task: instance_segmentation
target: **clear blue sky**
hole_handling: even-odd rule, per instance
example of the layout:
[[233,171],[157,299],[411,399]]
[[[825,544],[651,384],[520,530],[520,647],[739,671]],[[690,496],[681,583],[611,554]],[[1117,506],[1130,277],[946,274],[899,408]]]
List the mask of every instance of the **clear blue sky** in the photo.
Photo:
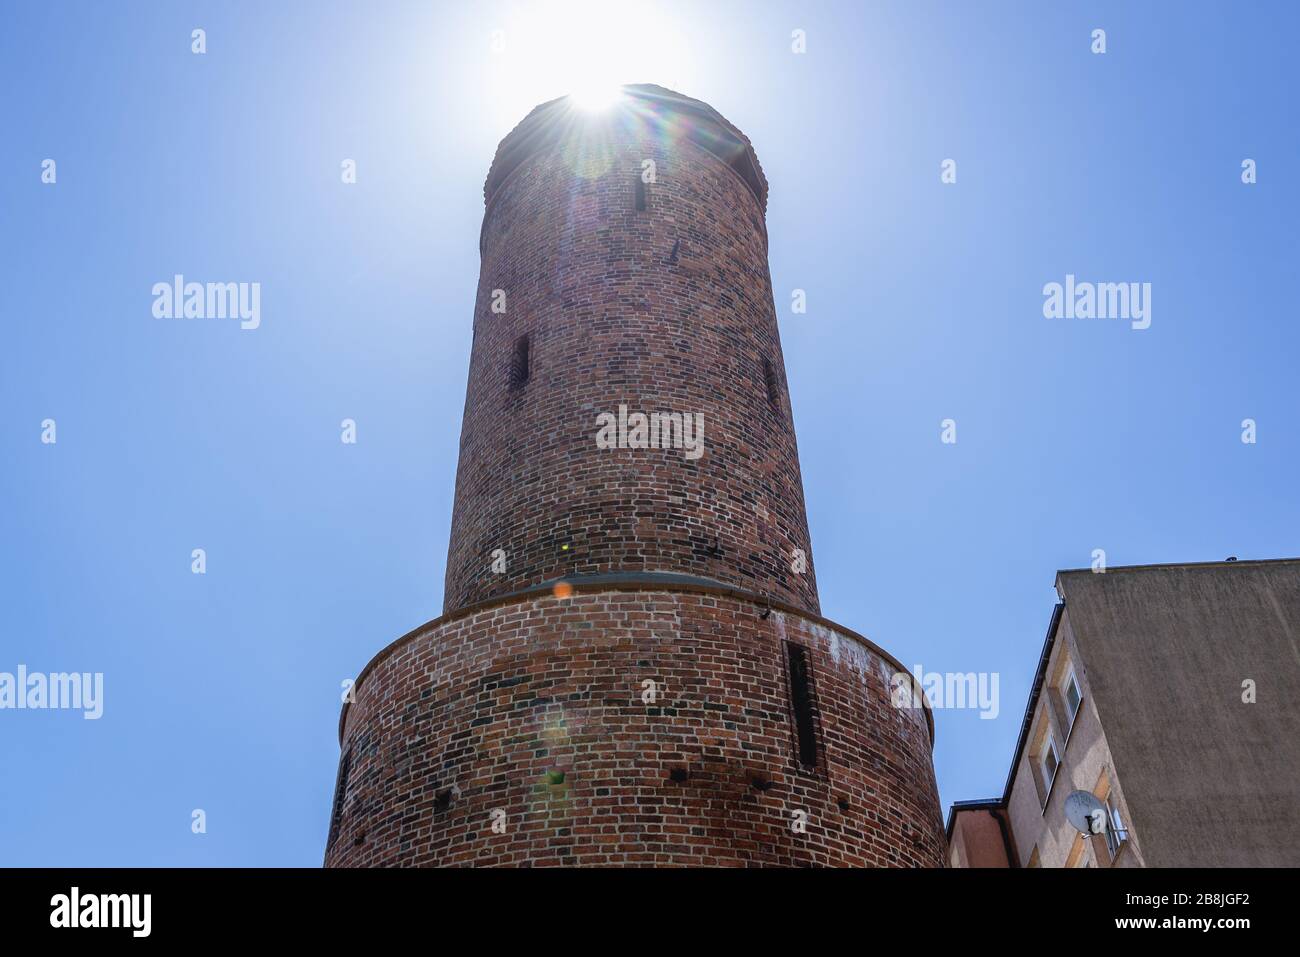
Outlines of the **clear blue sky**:
[[[710,102],[750,135],[770,180],[771,261],[824,613],[926,670],[999,672],[1002,716],[938,711],[935,760],[943,802],[999,795],[1052,604],[1055,569],[1086,566],[1101,547],[1112,565],[1300,555],[1297,323],[1297,6],[1290,3],[862,3],[637,5],[632,19],[575,22],[531,46],[525,5],[352,3],[8,3],[0,36],[0,244],[4,297],[0,378],[0,670],[104,672],[104,715],[0,710],[0,864],[319,865],[336,769],[339,686],[388,642],[439,613],[477,275],[483,180],[497,142],[532,104],[565,92],[558,67],[614,52],[628,82],[658,82]],[[154,320],[150,287],[178,273],[202,281],[261,282],[261,327]],[[1042,286],[1065,278],[1152,283],[1152,325],[1044,319]],[[791,289],[807,289],[808,314],[790,314]],[[339,442],[341,419],[358,421],[357,445]],[[957,445],[939,442],[943,418],[957,420]],[[1241,184],[1242,159],[1258,161],[1258,184]],[[207,575],[191,575],[191,552],[207,549]],[[957,160],[957,184],[939,182],[943,159]],[[40,443],[43,419],[57,420],[57,444]],[[1258,443],[1240,442],[1245,417],[1258,421]],[[345,158],[357,160],[358,183],[339,182]],[[191,834],[192,809],[206,810],[207,834]],[[1089,52],[1095,27],[1107,30],[1107,53]],[[190,52],[195,27],[207,30],[207,54]],[[57,183],[41,184],[43,159],[57,160]],[[790,52],[793,29],[807,31],[807,54]],[[505,52],[491,51],[492,30],[506,29]]]

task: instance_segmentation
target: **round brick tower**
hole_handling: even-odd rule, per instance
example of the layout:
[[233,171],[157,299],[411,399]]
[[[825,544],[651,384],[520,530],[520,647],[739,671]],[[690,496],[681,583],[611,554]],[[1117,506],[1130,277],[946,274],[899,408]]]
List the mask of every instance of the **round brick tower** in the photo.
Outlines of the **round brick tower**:
[[748,139],[708,105],[654,86],[638,85],[604,113],[582,113],[566,98],[538,106],[501,144],[486,181],[480,276],[442,615],[385,648],[360,674],[340,722],[342,753],[326,851],[326,865],[786,865],[943,866],[944,841],[931,760],[933,725],[928,708],[893,707],[902,665],[862,636],[821,618],[767,258],[765,178]]

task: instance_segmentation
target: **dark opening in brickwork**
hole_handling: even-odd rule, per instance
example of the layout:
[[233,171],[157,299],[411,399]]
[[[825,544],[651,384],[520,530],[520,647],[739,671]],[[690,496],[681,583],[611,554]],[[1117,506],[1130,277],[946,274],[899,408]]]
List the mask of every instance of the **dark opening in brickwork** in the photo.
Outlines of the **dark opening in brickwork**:
[[635,181],[635,207],[637,211],[645,211],[646,207],[646,185],[640,174],[638,174]]
[[818,739],[815,718],[811,664],[806,647],[788,642],[786,646],[788,659],[792,709],[794,717],[797,754],[800,764],[809,769],[817,767],[818,761]]
[[510,368],[510,384],[512,388],[519,388],[526,384],[530,376],[530,338],[526,335],[518,338],[514,344]]
[[342,757],[336,783],[336,789],[333,802],[330,825],[330,829],[327,841],[327,849],[333,846],[337,838],[340,826],[350,770],[351,758],[351,749],[349,748]]
[[764,365],[763,372],[768,401],[773,410],[780,412],[780,402],[779,381],[775,367],[769,358],[764,358]]

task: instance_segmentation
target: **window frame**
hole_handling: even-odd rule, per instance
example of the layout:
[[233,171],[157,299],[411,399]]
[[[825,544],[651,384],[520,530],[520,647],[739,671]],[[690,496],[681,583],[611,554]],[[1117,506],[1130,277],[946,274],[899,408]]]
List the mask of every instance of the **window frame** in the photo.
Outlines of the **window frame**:
[[[1044,781],[1044,793],[1042,805],[1045,810],[1052,791],[1055,779],[1059,773],[1061,765],[1061,753],[1055,742],[1054,732],[1049,724],[1044,733],[1043,743],[1038,756],[1039,769]],[[1046,756],[1051,753],[1054,765],[1050,777],[1047,773],[1046,764]]]
[[[1062,700],[1066,707],[1069,728],[1071,731],[1082,707],[1083,699],[1081,684],[1080,684],[1072,661],[1067,667],[1060,688]],[[1074,688],[1077,699],[1072,711],[1070,708],[1067,690],[1070,686]]]
[[1107,795],[1105,802],[1107,813],[1106,843],[1112,861],[1117,857],[1124,844],[1128,842],[1128,831],[1123,826],[1123,822],[1119,807],[1119,803],[1112,790]]

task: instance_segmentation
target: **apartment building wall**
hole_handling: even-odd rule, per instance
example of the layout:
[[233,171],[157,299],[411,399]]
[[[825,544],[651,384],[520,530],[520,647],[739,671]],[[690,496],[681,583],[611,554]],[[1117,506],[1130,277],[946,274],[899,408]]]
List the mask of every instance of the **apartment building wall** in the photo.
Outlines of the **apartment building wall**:
[[[1118,806],[1121,821],[1128,826],[1132,821],[1094,698],[1088,665],[1079,655],[1071,624],[1071,606],[1067,605],[1059,617],[1025,745],[1020,751],[1011,784],[1007,808],[1019,866],[1063,867],[1072,866],[1143,866],[1139,829],[1127,826],[1128,836],[1113,858],[1104,838],[1086,840],[1065,817],[1064,800],[1074,790],[1089,791],[1105,802],[1108,798]],[[1072,721],[1063,686],[1072,670],[1082,695]],[[1042,759],[1049,737],[1055,744],[1059,764],[1050,781],[1043,769]]]
[[[1090,769],[1103,761],[1116,768],[1132,813],[1127,819],[1150,866],[1300,866],[1300,559],[1111,569],[1100,575],[1087,570],[1063,572],[1057,578],[1071,624],[1069,640],[1086,664],[1087,698],[1101,717],[1108,759],[1096,748],[1090,716],[1080,754],[1070,755]],[[1254,683],[1255,703],[1244,700],[1247,681]],[[1022,819],[1028,804],[1021,796]]]
[[[1054,615],[1003,798],[954,805],[948,826],[950,866],[978,866],[973,850],[988,838],[977,816],[1005,815],[1015,866],[1300,866],[1300,559],[1073,570],[1058,573],[1057,589],[1063,603]],[[1082,838],[1064,817],[1064,799],[1074,790],[1088,790],[1116,810],[1127,839],[1114,855],[1103,837]],[[1049,776],[1042,761],[1048,735],[1057,743],[1059,767]],[[1064,687],[1071,671],[1081,694],[1076,717],[1072,717]]]

